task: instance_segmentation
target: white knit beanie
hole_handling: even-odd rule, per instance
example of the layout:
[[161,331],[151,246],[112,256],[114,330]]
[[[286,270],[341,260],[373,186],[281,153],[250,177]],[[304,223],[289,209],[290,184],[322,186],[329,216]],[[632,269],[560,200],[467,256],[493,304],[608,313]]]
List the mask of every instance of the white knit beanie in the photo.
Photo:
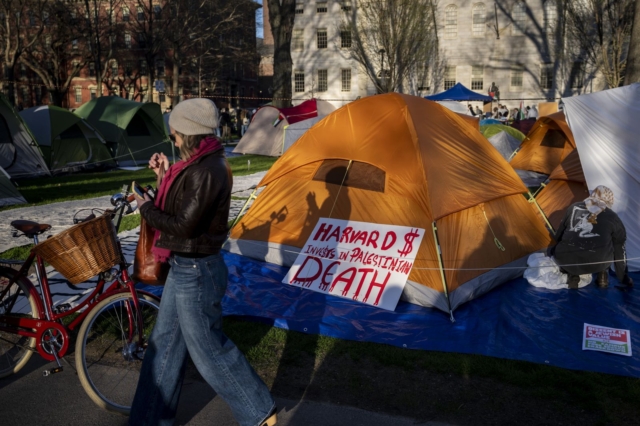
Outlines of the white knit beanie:
[[197,135],[214,134],[214,129],[218,127],[219,119],[218,109],[212,100],[203,98],[187,99],[179,103],[173,109],[169,117],[169,127],[184,135]]

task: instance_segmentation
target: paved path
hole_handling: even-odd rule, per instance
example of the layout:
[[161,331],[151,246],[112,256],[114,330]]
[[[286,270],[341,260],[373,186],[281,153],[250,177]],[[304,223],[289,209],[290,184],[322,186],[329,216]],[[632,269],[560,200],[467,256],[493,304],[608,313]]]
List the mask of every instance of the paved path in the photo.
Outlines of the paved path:
[[[104,209],[111,207],[109,195],[100,197],[35,206],[9,210],[0,212],[0,253],[14,247],[30,243],[25,237],[13,238],[11,232],[10,222],[14,220],[28,220],[52,225],[52,229],[40,238],[45,238],[49,235],[54,235],[73,225],[73,215],[81,209],[99,208]],[[233,193],[234,198],[249,198],[254,186],[258,184],[266,172],[260,172],[253,174],[234,178]],[[230,214],[230,219],[234,219],[246,201],[233,199]],[[81,215],[88,216],[91,212],[87,210],[86,214],[82,213]]]

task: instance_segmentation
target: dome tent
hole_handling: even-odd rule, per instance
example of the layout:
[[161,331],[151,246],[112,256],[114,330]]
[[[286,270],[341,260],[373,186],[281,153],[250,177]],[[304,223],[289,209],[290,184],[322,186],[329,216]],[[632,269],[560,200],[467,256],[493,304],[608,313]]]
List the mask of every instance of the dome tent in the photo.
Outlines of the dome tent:
[[4,96],[0,93],[0,166],[14,179],[50,175],[49,170],[42,156],[41,152],[35,139],[29,131],[29,129]]
[[99,167],[115,167],[115,162],[110,154],[105,141],[99,133],[84,120],[71,112],[55,106],[38,106],[21,111],[20,115],[28,126],[38,143],[45,159],[52,173]]
[[88,102],[76,109],[75,114],[84,119],[104,137],[118,166],[136,166],[147,164],[151,155],[156,152],[165,153],[169,158],[173,158],[173,146],[170,142],[165,128],[160,105],[155,103],[141,103],[114,96],[102,96]]
[[[336,109],[330,102],[314,99],[310,99],[295,107],[279,109],[272,106],[261,107],[253,116],[248,129],[233,151],[234,153],[263,155],[268,156],[280,156],[289,146],[285,140],[286,129],[290,124],[306,122],[317,117],[324,117]],[[307,130],[312,125],[300,125],[296,128]],[[290,137],[289,144],[293,143]]]
[[[234,228],[225,248],[235,253],[282,265],[291,265],[320,217],[423,228],[426,232],[403,294],[404,300],[424,306],[433,306],[449,313],[460,305],[521,274],[524,269],[490,269],[505,265],[525,267],[528,254],[548,246],[550,236],[534,207],[521,195],[528,191],[509,165],[481,134],[455,113],[433,102],[417,97],[393,93],[373,96],[355,101],[332,113],[302,136],[273,166],[258,185],[265,189]],[[437,249],[435,234],[438,238],[441,255]],[[504,252],[496,243],[496,239],[505,247]]]
[[26,203],[26,201],[11,181],[9,176],[5,170],[0,166],[0,207]]

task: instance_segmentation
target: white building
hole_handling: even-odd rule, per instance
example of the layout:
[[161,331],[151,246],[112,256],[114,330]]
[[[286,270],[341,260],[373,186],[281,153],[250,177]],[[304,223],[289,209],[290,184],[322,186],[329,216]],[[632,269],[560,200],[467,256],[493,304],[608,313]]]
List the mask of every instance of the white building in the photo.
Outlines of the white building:
[[[601,90],[604,83],[579,60],[572,57],[568,43],[559,37],[557,1],[553,0],[497,0],[493,1],[459,0],[435,0],[437,7],[437,35],[444,66],[435,71],[440,77],[421,85],[424,89],[421,95],[437,93],[449,88],[459,82],[473,90],[487,95],[491,82],[497,83],[501,100],[509,106],[517,106],[521,100],[527,105],[571,95]],[[375,94],[375,87],[350,54],[351,38],[348,32],[340,31],[346,12],[356,5],[356,0],[298,0],[291,44],[293,103],[298,105],[302,100],[315,97],[327,100],[339,107],[357,98]],[[265,6],[265,43],[269,40],[268,10]]]

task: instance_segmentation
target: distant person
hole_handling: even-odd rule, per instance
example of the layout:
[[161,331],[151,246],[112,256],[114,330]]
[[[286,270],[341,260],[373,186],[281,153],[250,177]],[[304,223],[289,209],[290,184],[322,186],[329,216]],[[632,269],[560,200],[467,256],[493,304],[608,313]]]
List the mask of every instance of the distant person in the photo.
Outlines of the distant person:
[[538,119],[539,115],[539,113],[535,105],[528,110],[527,118]]
[[231,118],[229,113],[225,110],[227,109],[222,108],[220,112],[220,124],[222,128],[222,140],[226,142],[230,139],[231,122]]
[[477,106],[475,108],[475,115],[478,116],[482,116],[483,114],[482,110]]
[[241,113],[241,136],[245,136],[244,135],[248,129],[250,122],[250,120],[248,111],[244,110]]
[[500,94],[498,86],[494,83],[496,82],[492,82],[490,88],[489,86],[488,92],[489,96],[493,97],[494,99],[499,100]]
[[553,256],[563,272],[568,274],[568,288],[577,290],[581,275],[597,273],[596,283],[598,287],[604,288],[608,287],[608,271],[613,261],[618,280],[628,286],[633,286],[633,280],[628,276],[625,251],[626,233],[625,227],[618,216],[612,209],[614,202],[614,193],[608,188],[602,185],[597,187],[589,197],[582,201],[569,206],[562,222],[556,233],[555,237],[557,244],[549,249],[549,254]]
[[468,108],[468,110],[470,114],[470,115],[475,116],[476,116],[476,114],[472,106],[469,103]]

